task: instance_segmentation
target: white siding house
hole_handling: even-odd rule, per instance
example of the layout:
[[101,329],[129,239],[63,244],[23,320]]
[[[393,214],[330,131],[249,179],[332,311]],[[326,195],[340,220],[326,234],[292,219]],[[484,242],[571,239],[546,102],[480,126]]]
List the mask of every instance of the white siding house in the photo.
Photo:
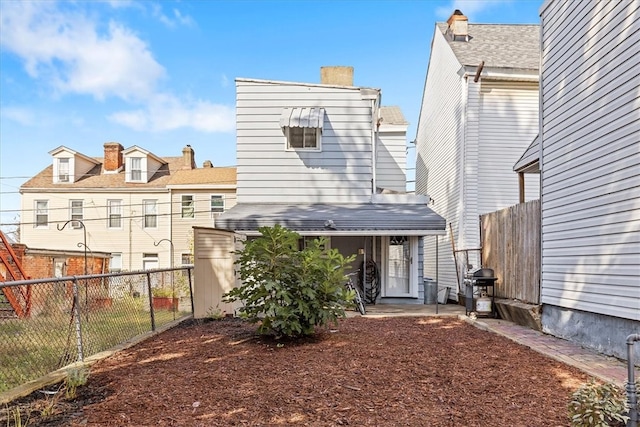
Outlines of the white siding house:
[[547,0],[541,8],[542,25],[541,114],[540,132],[541,160],[542,257],[541,292],[543,330],[618,357],[626,357],[625,336],[640,332],[640,49],[640,1],[579,1]]
[[[317,84],[236,78],[237,98],[237,144],[238,204],[218,218],[216,227],[250,236],[257,235],[259,227],[279,224],[298,232],[304,237],[325,236],[330,237],[330,245],[346,255],[358,255],[353,267],[358,270],[364,261],[377,266],[375,279],[364,279],[370,301],[388,298],[398,302],[422,303],[422,265],[418,248],[422,237],[444,233],[444,220],[427,207],[428,197],[406,194],[406,130],[408,125],[398,107],[380,107],[380,89],[352,86],[352,67],[323,67],[323,83]],[[349,78],[339,81],[334,78],[346,70]]]
[[[465,16],[457,10],[447,22],[435,25],[416,138],[416,194],[429,194],[432,200],[431,207],[451,225],[456,249],[470,249],[480,247],[479,216],[518,203],[519,199],[518,179],[514,176],[512,167],[538,132],[538,91],[539,25],[511,25],[469,24]],[[439,257],[435,255],[436,241],[425,240],[425,275],[433,278],[438,271],[440,285],[457,289],[458,281],[449,238],[442,239]],[[527,183],[527,197],[534,200],[539,194],[537,181],[531,178]],[[469,251],[469,263],[479,267],[479,251]]]
[[[50,151],[53,163],[23,184],[20,189],[22,210],[20,234],[21,242],[31,248],[80,251],[85,244],[88,251],[112,253],[111,270],[139,270],[147,268],[167,268],[192,262],[193,226],[213,226],[215,219],[222,211],[235,205],[236,168],[195,167],[193,148],[186,146],[181,157],[160,157],[136,145],[125,150],[119,143],[105,143],[103,157],[90,157],[63,146]],[[189,206],[183,209],[183,194],[191,197]]]

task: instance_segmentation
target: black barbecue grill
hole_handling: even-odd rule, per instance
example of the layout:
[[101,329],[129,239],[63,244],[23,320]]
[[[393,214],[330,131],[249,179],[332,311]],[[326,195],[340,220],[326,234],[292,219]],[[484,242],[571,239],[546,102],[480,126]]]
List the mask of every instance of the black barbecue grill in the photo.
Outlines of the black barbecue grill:
[[[465,303],[466,315],[468,315],[472,312],[476,312],[476,315],[480,316],[482,315],[487,316],[496,317],[495,294],[495,283],[497,279],[494,274],[494,270],[490,268],[479,268],[466,273],[464,280],[465,288]],[[484,293],[491,298],[491,308],[490,312],[478,312],[476,309],[476,297],[481,295]],[[489,294],[489,288],[491,288],[491,292]]]

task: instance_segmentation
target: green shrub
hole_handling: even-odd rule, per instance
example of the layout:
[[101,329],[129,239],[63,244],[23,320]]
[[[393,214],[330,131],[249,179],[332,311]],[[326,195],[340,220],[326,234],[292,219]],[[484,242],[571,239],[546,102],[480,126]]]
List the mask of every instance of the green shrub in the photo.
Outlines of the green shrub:
[[67,369],[67,375],[64,383],[65,389],[66,399],[75,399],[77,392],[77,388],[86,384],[88,380],[90,371],[88,367],[81,366],[83,367],[75,367]]
[[164,287],[161,287],[157,288],[152,288],[152,295],[153,297],[164,298],[170,298],[174,296],[174,291],[170,288]]
[[569,404],[569,415],[572,427],[591,427],[624,426],[628,418],[625,414],[627,413],[625,393],[613,383],[598,384],[592,379],[573,393],[571,402]]
[[259,230],[263,236],[247,241],[243,249],[236,252],[242,286],[232,290],[223,296],[225,302],[241,301],[245,305],[239,310],[240,316],[254,322],[259,322],[258,333],[294,338],[315,334],[315,327],[337,322],[338,318],[345,316],[344,308],[353,296],[344,286],[346,280],[344,271],[348,264],[353,261],[355,256],[345,258],[335,249],[326,249],[327,243],[326,238],[318,238],[301,251],[298,246],[299,234],[278,225],[274,227],[263,227]]

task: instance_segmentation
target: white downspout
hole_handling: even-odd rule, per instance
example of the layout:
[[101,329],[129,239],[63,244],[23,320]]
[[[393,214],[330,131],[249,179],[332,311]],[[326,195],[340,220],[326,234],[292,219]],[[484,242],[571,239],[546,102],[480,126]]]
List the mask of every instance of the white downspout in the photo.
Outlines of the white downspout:
[[372,159],[372,195],[376,194],[377,189],[376,170],[376,130],[378,119],[378,112],[376,108],[376,99],[371,99],[372,125],[371,133]]
[[[169,206],[170,210],[169,215],[169,240],[171,244],[170,267],[172,269],[175,264],[175,254],[173,250],[173,220],[174,222],[173,209],[172,190],[170,187],[169,192]],[[174,273],[172,271],[172,280]]]

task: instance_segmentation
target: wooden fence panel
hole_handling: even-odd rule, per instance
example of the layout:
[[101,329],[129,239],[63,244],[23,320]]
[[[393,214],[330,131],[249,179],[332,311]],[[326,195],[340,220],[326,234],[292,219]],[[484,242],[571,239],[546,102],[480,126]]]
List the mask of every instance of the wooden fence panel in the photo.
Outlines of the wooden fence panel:
[[498,211],[480,216],[480,227],[482,246],[482,254],[483,266],[494,269],[497,278],[496,287],[496,296],[500,298],[516,299],[528,303],[539,304],[540,300],[540,200],[534,200]]

